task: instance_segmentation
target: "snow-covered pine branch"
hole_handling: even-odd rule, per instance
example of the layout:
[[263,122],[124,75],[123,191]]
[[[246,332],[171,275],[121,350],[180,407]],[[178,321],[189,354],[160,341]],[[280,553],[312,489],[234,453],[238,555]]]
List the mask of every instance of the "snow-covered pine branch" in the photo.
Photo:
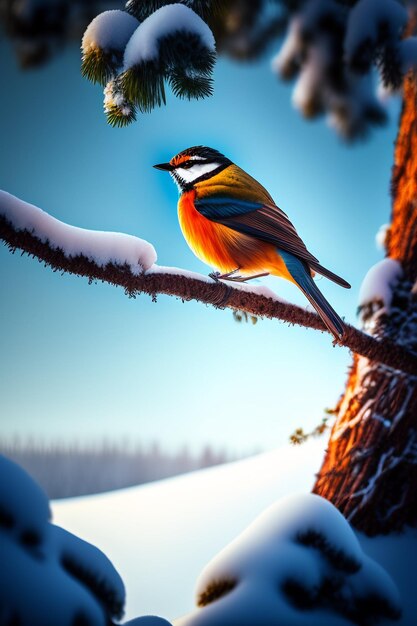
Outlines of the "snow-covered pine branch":
[[406,8],[397,0],[360,0],[352,5],[334,0],[309,0],[299,5],[291,17],[283,46],[273,61],[273,69],[284,79],[297,78],[292,101],[305,117],[311,118],[325,112],[329,124],[348,140],[365,134],[371,125],[383,123],[386,118],[385,109],[377,97],[372,69],[377,68],[385,88],[394,90],[400,87],[405,74],[417,65],[417,43],[414,37],[403,38],[409,18]]
[[136,120],[136,108],[143,112],[147,112],[165,103],[165,82],[168,82],[177,97],[200,98],[212,95],[211,75],[216,58],[214,37],[210,29],[200,16],[187,6],[178,3],[162,6],[145,17],[141,24],[135,16],[135,3],[129,3],[129,11],[107,11],[97,16],[88,27],[84,35],[82,45],[82,73],[93,82],[106,83],[104,106],[108,121],[113,125],[122,126]]
[[[38,484],[20,467],[0,454],[0,524],[1,528],[0,545],[2,564],[0,575],[0,619],[2,626],[14,624],[21,626],[107,626],[118,623],[124,612],[125,592],[123,581],[109,559],[99,549],[51,522],[51,515],[48,499]],[[154,616],[143,616],[128,622],[125,626],[172,626],[167,620]]]
[[[387,116],[376,87],[375,67],[387,92],[399,90],[405,74],[417,67],[417,38],[413,36],[416,9],[415,0],[286,0],[247,2],[232,0],[226,3],[212,0],[128,0],[124,10],[105,11],[93,20],[84,35],[82,72],[90,79],[106,84],[104,107],[110,124],[122,126],[136,120],[136,108],[146,111],[165,102],[165,81],[169,84],[177,96],[190,98],[207,97],[212,91],[211,75],[215,57],[213,32],[219,52],[240,60],[258,58],[280,35],[285,34],[281,50],[272,62],[273,68],[283,79],[296,78],[293,103],[307,118],[325,114],[330,125],[348,140],[364,135],[370,127],[384,122]],[[82,0],[74,0],[69,11],[51,11],[51,0],[7,0],[12,9],[0,11],[0,20],[5,22],[7,35],[15,38],[21,54],[30,63],[41,62],[61,40],[74,34],[75,15],[82,24],[82,16],[89,13],[78,10]],[[142,35],[151,34],[155,56],[144,63]],[[131,36],[136,41],[130,45],[132,66],[123,56]],[[116,8],[118,4],[105,0],[103,7]],[[92,11],[100,5],[94,0],[88,0]]]
[[205,567],[197,583],[196,600],[197,608],[190,614],[174,622],[176,626],[228,626],[232,624],[266,626],[277,624],[296,626],[310,626],[354,624],[385,624],[400,618],[401,602],[395,583],[383,568],[363,552],[350,525],[330,502],[311,494],[289,496],[278,501],[265,511]]
[[[121,286],[129,296],[134,297],[143,292],[155,298],[157,294],[171,295],[186,300],[195,300],[218,307],[241,311],[257,317],[265,317],[322,331],[327,331],[317,314],[280,299],[269,289],[263,286],[217,282],[206,276],[181,269],[156,265],[156,251],[150,243],[130,235],[87,230],[68,225],[54,218],[40,209],[19,199],[4,191],[0,191],[0,237],[13,252],[18,249],[37,258],[56,271],[62,271],[86,277],[91,281],[100,280],[116,286]],[[402,347],[388,340],[379,341],[346,324],[346,332],[340,343],[358,354],[397,370],[412,373],[417,372],[417,358]]]
[[[370,74],[355,73],[345,61],[344,43],[350,11],[340,3],[333,0],[308,0],[292,18],[282,48],[273,60],[272,67],[285,80],[297,78],[293,94],[293,103],[305,117],[312,118],[326,113],[328,123],[348,140],[365,134],[371,124],[382,124],[386,118],[385,110],[375,95],[373,80]],[[360,37],[363,28],[358,35],[358,40],[362,41]]]
[[125,600],[125,590],[122,580],[106,556],[98,549],[50,522],[51,515],[48,501],[42,490],[25,471],[4,457],[0,456],[0,509],[2,566],[0,576],[0,603],[2,624],[19,624],[23,626],[44,626],[86,624],[101,626],[111,623],[111,618],[118,619],[122,616]]

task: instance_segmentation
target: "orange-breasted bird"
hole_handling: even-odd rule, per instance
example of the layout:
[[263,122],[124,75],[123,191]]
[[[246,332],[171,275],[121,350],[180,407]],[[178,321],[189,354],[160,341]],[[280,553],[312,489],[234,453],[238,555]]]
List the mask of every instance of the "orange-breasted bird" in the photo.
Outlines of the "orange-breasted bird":
[[321,274],[343,287],[350,288],[349,283],[322,266],[308,250],[285,213],[277,206],[270,195],[262,185],[218,151],[204,146],[196,146],[178,153],[167,163],[157,164],[155,168],[170,172],[179,189],[178,215],[181,228],[187,243],[198,258],[221,271],[210,275],[218,279],[242,281],[269,274],[287,279],[298,286],[318,313],[329,330],[338,341],[344,333],[344,323],[320,292],[313,279],[315,273]]

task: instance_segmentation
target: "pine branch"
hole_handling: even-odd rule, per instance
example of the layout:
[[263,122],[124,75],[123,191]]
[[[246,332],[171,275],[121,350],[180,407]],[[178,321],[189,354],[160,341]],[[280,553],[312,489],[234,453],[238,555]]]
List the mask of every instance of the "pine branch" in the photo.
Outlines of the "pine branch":
[[[141,293],[149,294],[153,299],[159,294],[174,296],[185,301],[194,300],[220,308],[227,308],[254,316],[280,320],[292,325],[297,325],[321,331],[328,332],[320,318],[316,314],[296,305],[270,298],[261,294],[258,287],[246,285],[240,286],[212,281],[203,275],[186,273],[181,274],[179,270],[154,267],[138,275],[128,264],[121,265],[112,263],[102,266],[83,255],[67,256],[62,249],[52,247],[48,241],[42,241],[34,233],[17,228],[4,216],[0,214],[0,237],[13,254],[18,249],[57,271],[88,277],[90,282],[99,280],[123,288],[128,297],[135,297]],[[377,340],[347,324],[346,331],[340,344],[353,352],[397,370],[416,375],[417,371],[417,356],[409,352],[394,342],[387,340]]]

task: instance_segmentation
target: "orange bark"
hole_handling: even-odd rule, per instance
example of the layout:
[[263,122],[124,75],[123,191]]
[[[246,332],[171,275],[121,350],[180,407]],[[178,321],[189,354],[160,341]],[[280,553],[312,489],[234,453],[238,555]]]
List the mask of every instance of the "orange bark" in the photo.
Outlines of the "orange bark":
[[[331,433],[328,449],[313,491],[333,502],[355,527],[371,535],[400,529],[406,525],[417,525],[417,374],[406,374],[355,355],[345,391],[336,408],[336,421]],[[417,82],[415,74],[409,74],[404,81],[404,100],[395,151],[392,181],[392,214],[386,242],[387,256],[400,262],[403,269],[403,276],[394,289],[390,311],[373,310],[373,335],[381,339],[388,338],[417,354],[417,196]]]

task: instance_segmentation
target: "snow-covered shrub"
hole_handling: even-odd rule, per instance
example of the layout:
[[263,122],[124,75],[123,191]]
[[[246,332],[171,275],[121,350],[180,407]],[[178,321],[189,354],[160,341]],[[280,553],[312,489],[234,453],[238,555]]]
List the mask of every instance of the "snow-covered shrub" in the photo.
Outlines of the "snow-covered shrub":
[[[122,617],[125,601],[125,590],[121,578],[109,560],[99,549],[51,523],[51,515],[47,497],[34,480],[20,467],[0,454],[0,626],[109,626]],[[128,622],[125,626],[172,626],[165,619],[154,616],[143,616]]]
[[51,523],[48,500],[40,488],[23,469],[0,455],[0,626],[8,626],[14,624],[21,626],[106,626],[112,618],[118,619],[122,615],[125,599],[124,586],[118,574],[106,556],[98,549]]
[[340,626],[377,624],[384,620],[397,619],[400,615],[400,603],[397,589],[389,576],[379,565],[364,554],[354,533],[348,523],[332,504],[318,496],[308,494],[287,497],[268,509],[236,539],[214,558],[203,571],[197,583],[197,609],[191,614],[176,621],[176,626],[326,626]]

